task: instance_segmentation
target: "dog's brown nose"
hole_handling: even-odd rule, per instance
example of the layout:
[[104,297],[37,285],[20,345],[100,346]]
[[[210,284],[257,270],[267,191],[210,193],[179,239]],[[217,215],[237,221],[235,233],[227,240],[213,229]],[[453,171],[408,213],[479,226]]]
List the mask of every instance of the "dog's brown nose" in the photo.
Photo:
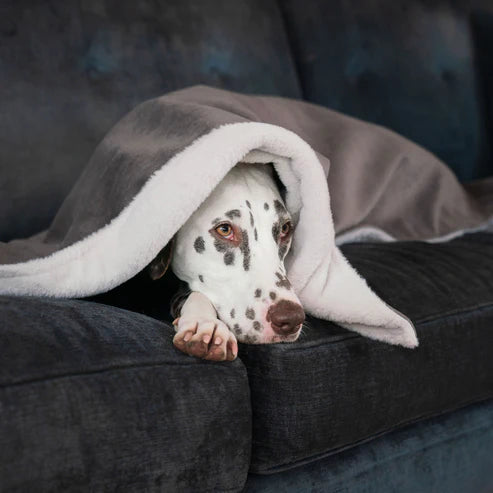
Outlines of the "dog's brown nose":
[[305,314],[303,308],[298,304],[288,300],[281,300],[270,306],[266,316],[267,320],[271,324],[273,331],[281,335],[287,335],[295,333],[303,322],[305,318]]

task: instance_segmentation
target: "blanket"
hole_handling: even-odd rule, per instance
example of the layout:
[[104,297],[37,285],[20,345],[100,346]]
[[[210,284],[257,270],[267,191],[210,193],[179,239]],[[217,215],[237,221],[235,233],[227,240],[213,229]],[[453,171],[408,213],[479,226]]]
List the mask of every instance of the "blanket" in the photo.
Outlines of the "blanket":
[[493,214],[493,179],[467,185],[460,185],[450,170],[429,152],[390,131],[306,102],[274,97],[243,95],[198,85],[142,103],[115,125],[100,143],[48,229],[30,238],[0,243],[0,294],[64,297],[85,297],[107,291],[127,281],[146,267],[213,190],[230,169],[239,162],[272,163],[286,191],[286,203],[296,226],[291,250],[286,260],[288,276],[307,313],[335,322],[366,337],[414,348],[418,343],[412,321],[382,301],[349,264],[336,244],[336,232],[340,241],[409,239],[433,241],[446,239],[466,231],[489,228]]

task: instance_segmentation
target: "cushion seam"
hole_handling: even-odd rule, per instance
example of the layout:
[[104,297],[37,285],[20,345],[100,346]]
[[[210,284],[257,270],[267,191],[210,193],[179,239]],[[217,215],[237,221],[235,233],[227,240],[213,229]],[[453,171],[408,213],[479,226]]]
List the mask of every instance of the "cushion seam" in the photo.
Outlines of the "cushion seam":
[[[420,326],[425,325],[444,320],[444,321],[455,316],[464,316],[466,317],[478,311],[488,311],[489,309],[493,309],[493,303],[488,302],[488,303],[479,304],[469,308],[450,311],[444,314],[427,316],[412,322],[419,329]],[[359,339],[368,340],[367,338],[355,333],[349,333],[347,334],[339,334],[338,340],[334,341],[328,341],[317,344],[319,347],[340,343],[352,339]],[[306,347],[299,347],[294,350],[302,350]],[[309,341],[308,344],[316,341]]]
[[485,397],[481,397],[468,400],[446,409],[421,415],[417,417],[402,421],[386,429],[374,434],[368,436],[354,442],[321,452],[315,455],[300,459],[296,461],[282,464],[262,470],[251,469],[250,472],[257,474],[268,475],[291,470],[296,468],[340,453],[379,438],[410,425],[449,414],[464,408],[470,405],[477,404],[487,401],[493,398],[493,393],[489,392]]
[[[118,365],[77,372],[69,372],[57,374],[39,378],[31,378],[10,383],[0,384],[0,390],[7,388],[33,384],[43,382],[47,382],[67,378],[74,378],[122,371],[155,368],[164,368],[169,366],[182,367],[199,367],[204,366],[199,364],[159,362],[134,365]],[[205,366],[210,366],[214,368],[227,368],[228,366],[221,364],[209,364]],[[245,368],[242,364],[243,370]]]
[[426,316],[418,320],[417,325],[424,325],[438,320],[450,318],[454,316],[469,315],[477,311],[487,310],[493,308],[493,302],[486,302],[484,303],[479,303],[465,309],[461,309],[451,310],[438,314]]

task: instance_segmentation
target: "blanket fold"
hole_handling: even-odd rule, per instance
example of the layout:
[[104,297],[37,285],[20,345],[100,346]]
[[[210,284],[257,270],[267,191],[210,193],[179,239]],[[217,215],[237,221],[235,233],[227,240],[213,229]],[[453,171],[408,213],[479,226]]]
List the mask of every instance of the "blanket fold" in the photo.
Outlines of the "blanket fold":
[[97,147],[87,166],[48,229],[30,238],[0,244],[0,294],[84,297],[107,291],[132,278],[149,263],[207,197],[231,168],[241,161],[272,163],[286,189],[286,204],[296,223],[292,247],[286,261],[289,279],[308,313],[336,322],[367,337],[409,347],[418,345],[412,322],[380,300],[348,263],[336,245],[335,235],[340,232],[339,241],[409,239],[437,241],[471,230],[489,228],[493,214],[493,179],[462,187],[447,167],[431,154],[390,131],[308,103],[274,97],[250,96],[199,86],[175,92],[143,103],[118,122]]

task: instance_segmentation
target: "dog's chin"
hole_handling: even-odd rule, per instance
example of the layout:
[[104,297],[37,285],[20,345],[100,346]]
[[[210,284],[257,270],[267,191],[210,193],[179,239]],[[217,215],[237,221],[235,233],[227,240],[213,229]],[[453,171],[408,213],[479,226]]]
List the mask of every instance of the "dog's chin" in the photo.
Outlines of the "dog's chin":
[[270,341],[265,342],[268,343],[280,343],[284,342],[286,343],[295,342],[298,338],[300,334],[299,330],[297,333],[285,336],[276,336]]
[[281,335],[276,333],[270,334],[266,337],[258,340],[257,344],[265,344],[286,343],[290,343],[294,342],[299,338],[301,331],[301,326],[298,331],[292,334],[286,335]]

